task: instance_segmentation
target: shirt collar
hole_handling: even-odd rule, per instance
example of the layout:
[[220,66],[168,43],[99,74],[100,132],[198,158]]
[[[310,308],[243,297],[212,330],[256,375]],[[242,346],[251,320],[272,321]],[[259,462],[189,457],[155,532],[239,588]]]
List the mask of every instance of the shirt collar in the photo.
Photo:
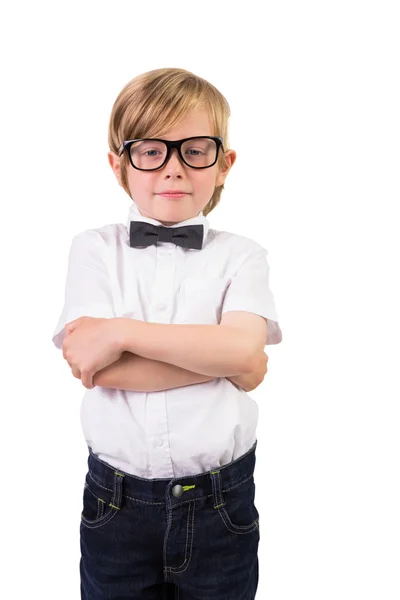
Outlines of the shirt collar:
[[[155,219],[143,216],[140,212],[136,202],[132,199],[132,203],[129,209],[128,216],[126,224],[129,237],[130,229],[130,221],[141,221],[149,223],[155,225],[160,226],[164,226],[160,221]],[[180,222],[170,226],[166,226],[172,228],[179,227],[185,225],[199,224],[203,225],[203,248],[208,233],[209,227],[209,223],[208,218],[204,216],[202,210],[198,215],[189,219]]]

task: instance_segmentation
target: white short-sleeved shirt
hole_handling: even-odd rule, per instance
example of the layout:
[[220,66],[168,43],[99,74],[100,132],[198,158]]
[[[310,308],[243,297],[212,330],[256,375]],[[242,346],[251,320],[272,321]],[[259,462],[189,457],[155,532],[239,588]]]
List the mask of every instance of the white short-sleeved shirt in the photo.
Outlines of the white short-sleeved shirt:
[[[83,231],[73,238],[69,254],[64,306],[52,338],[57,348],[61,349],[65,334],[64,325],[82,316],[109,318],[121,317],[160,323],[219,324],[223,313],[237,310],[248,311],[262,316],[268,320],[267,344],[278,344],[282,338],[273,296],[269,286],[269,269],[266,249],[249,238],[228,232],[210,229],[208,219],[202,214],[172,226],[203,224],[204,230],[202,250],[180,247],[171,242],[162,242],[143,248],[130,248],[130,222],[135,219],[161,226],[159,221],[142,216],[134,200],[130,208],[126,225],[119,223]],[[81,407],[81,423],[86,442],[100,458],[115,467],[143,478],[171,478],[201,473],[235,460],[248,451],[255,442],[258,413],[257,403],[244,391],[235,387],[227,378],[216,378],[211,381],[162,391],[145,393],[95,386],[92,390],[85,389]]]

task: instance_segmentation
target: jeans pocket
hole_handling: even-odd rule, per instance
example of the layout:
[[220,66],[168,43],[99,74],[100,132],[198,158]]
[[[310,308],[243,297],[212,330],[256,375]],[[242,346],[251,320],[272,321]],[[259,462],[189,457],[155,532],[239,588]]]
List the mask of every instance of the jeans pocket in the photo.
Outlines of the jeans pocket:
[[120,512],[122,492],[121,489],[121,483],[116,480],[118,475],[115,472],[115,478],[114,489],[108,489],[101,485],[91,476],[90,471],[86,476],[83,493],[83,509],[81,515],[81,521],[84,526],[88,528],[95,528],[102,527],[112,519]]
[[223,492],[223,502],[217,508],[223,522],[227,529],[234,534],[245,534],[253,532],[259,532],[259,514],[254,502],[255,488],[254,478],[252,475],[250,478],[235,487]]

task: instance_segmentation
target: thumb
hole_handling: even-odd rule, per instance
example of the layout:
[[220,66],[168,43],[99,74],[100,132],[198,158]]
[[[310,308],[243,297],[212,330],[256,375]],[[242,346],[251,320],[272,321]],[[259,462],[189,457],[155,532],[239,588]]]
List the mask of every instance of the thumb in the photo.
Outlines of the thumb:
[[79,320],[80,322],[80,319],[76,319],[66,324],[65,327],[68,331],[72,332],[77,327],[78,323]]

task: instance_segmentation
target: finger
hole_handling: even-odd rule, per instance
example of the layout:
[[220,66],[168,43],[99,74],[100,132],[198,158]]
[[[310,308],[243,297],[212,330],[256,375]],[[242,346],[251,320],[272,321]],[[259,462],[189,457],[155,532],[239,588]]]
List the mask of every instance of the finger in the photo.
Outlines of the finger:
[[83,318],[81,316],[80,318],[73,320],[67,323],[65,326],[68,327],[75,324]]
[[63,357],[66,361],[67,360],[66,353],[66,340],[67,336],[65,336],[62,344],[62,351]]
[[86,317],[81,317],[79,318],[74,320],[70,322],[65,325],[65,329],[66,329],[71,332],[72,331],[78,326],[78,324]]
[[81,379],[81,375],[80,371],[77,367],[73,367],[71,370],[74,377],[78,379]]
[[88,389],[93,389],[94,385],[93,384],[93,379],[94,373],[93,373],[82,371],[81,374],[81,380],[83,385]]

